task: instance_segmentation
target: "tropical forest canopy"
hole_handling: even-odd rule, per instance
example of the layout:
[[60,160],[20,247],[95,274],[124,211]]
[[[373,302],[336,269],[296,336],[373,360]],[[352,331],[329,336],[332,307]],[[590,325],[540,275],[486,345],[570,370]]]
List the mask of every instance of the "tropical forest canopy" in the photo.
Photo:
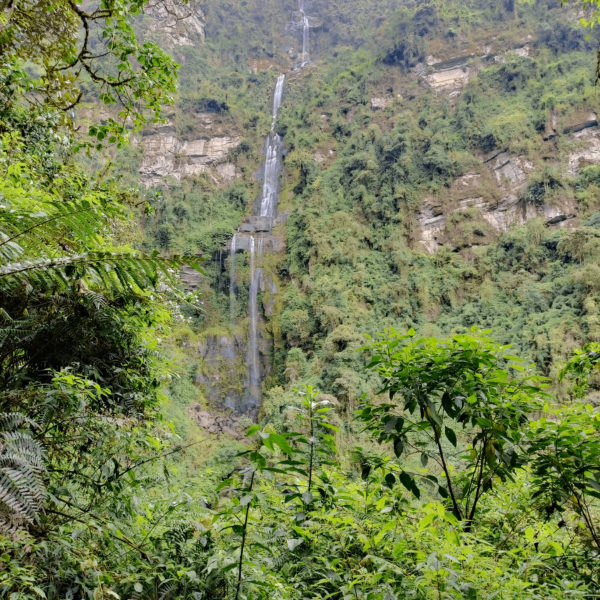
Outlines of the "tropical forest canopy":
[[[563,599],[596,597],[600,590],[600,158],[596,1],[386,0],[192,0],[0,1],[0,598],[14,599],[239,600]],[[265,139],[281,138],[277,217],[266,226],[257,216],[265,175]],[[250,385],[251,347],[257,356],[260,405],[255,411],[238,409]],[[285,74],[282,107],[273,119],[272,97],[280,74]],[[261,235],[260,253],[234,245],[251,231]]]

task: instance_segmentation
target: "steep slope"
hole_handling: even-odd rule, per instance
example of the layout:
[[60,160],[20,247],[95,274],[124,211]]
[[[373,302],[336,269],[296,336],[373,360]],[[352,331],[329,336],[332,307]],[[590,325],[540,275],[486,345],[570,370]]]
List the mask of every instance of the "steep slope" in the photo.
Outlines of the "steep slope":
[[271,0],[264,3],[204,2],[189,34],[180,34],[173,53],[182,63],[180,96],[168,123],[147,132],[122,160],[126,169],[138,168],[156,213],[147,219],[145,246],[206,256],[208,278],[187,282],[205,293],[204,315],[189,315],[197,352],[196,382],[216,406],[235,406],[249,384],[248,358],[251,269],[249,252],[238,254],[232,279],[231,238],[242,223],[247,223],[262,189],[263,141],[271,126],[271,102],[279,73],[287,73],[277,132],[283,139],[285,156],[278,218],[272,231],[273,247],[260,261],[258,342],[263,390],[274,403],[291,384],[313,382],[348,405],[373,388],[361,373],[364,333],[374,334],[389,326],[440,336],[475,326],[491,328],[498,341],[514,344],[547,375],[576,346],[599,337],[598,202],[600,147],[594,79],[594,40],[586,40],[575,13],[550,0],[525,5],[479,2],[308,2],[311,64],[294,72],[302,54],[302,25],[297,3]]

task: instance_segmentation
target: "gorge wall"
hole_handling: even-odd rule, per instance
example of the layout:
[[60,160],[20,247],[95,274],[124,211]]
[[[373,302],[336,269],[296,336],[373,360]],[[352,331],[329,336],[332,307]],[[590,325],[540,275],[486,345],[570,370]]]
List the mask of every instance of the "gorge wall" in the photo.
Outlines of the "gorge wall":
[[178,20],[175,38],[172,26],[155,17],[152,32],[171,36],[173,52],[181,63],[181,92],[168,122],[149,127],[126,158],[138,173],[156,213],[146,220],[146,247],[202,255],[206,260],[206,277],[184,272],[185,285],[204,294],[204,314],[189,316],[193,379],[213,410],[228,408],[241,413],[271,410],[294,386],[311,382],[349,406],[372,385],[361,373],[363,337],[392,326],[439,336],[475,326],[491,327],[501,342],[512,343],[547,375],[570,349],[600,335],[595,273],[600,151],[593,45],[578,28],[579,15],[548,0],[524,6],[518,14],[497,2],[452,2],[442,8],[425,3],[381,1],[335,3],[315,0],[303,3],[269,0],[263,5],[207,2],[191,21]]

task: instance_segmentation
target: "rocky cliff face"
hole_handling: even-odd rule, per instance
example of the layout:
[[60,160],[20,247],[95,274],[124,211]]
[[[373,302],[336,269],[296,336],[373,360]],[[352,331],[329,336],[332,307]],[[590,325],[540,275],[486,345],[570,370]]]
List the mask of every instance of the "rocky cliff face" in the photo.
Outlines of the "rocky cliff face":
[[[196,347],[199,366],[195,381],[214,410],[230,409],[236,414],[248,413],[255,417],[256,407],[251,396],[247,365],[248,361],[248,341],[243,333],[228,334],[224,332],[218,335],[207,335]],[[273,343],[272,337],[267,330],[267,324],[262,316],[259,318],[258,343],[261,379],[269,378],[273,370],[272,358]],[[272,314],[272,308],[279,290],[271,276],[261,274],[259,283],[264,305],[264,314]]]
[[200,404],[194,404],[188,408],[188,414],[196,424],[207,432],[211,434],[220,436],[224,434],[228,435],[236,439],[240,439],[244,436],[240,433],[241,428],[237,416],[233,414],[222,415],[209,412],[203,409]]
[[[442,246],[458,247],[452,239],[452,228],[460,219],[460,215],[470,211],[468,217],[473,225],[477,222],[485,225],[476,231],[477,242],[468,245],[479,245],[487,243],[497,235],[523,224],[534,218],[542,218],[548,227],[567,227],[577,225],[577,209],[572,199],[558,196],[549,201],[543,200],[533,202],[525,197],[524,193],[528,186],[532,174],[542,168],[542,164],[535,165],[523,156],[516,156],[505,149],[481,157],[480,170],[468,173],[454,180],[448,193],[434,199],[426,199],[416,217],[419,227],[416,240],[429,253],[434,253]],[[564,138],[569,151],[562,167],[564,175],[575,177],[584,167],[600,163],[600,129],[595,114],[590,114],[587,120],[567,129]]]
[[237,177],[236,167],[228,158],[229,152],[240,144],[240,138],[236,135],[226,135],[215,137],[209,137],[188,141],[182,141],[176,135],[176,130],[172,123],[167,123],[146,132],[142,139],[144,150],[144,156],[139,171],[142,183],[148,188],[163,182],[169,177],[179,180],[183,177],[193,177],[206,172],[216,185],[222,185],[230,182]]
[[148,33],[160,39],[162,47],[173,48],[180,46],[193,46],[204,41],[206,24],[204,14],[195,1],[184,3],[178,0],[165,0],[150,7],[149,12]]
[[[238,176],[235,165],[228,159],[229,152],[240,144],[240,135],[223,126],[218,114],[208,113],[196,113],[194,117],[196,121],[196,129],[201,131],[201,137],[185,140],[178,136],[173,120],[145,130],[140,142],[144,150],[142,163],[139,170],[142,184],[149,187],[168,182],[169,176],[179,181],[184,177],[193,177],[206,172],[214,184],[218,186],[226,185]],[[180,0],[168,0],[155,5],[149,10],[148,33],[160,40],[161,45],[175,50],[184,46],[200,47],[204,43],[206,21],[205,16],[195,0],[185,4]],[[183,61],[185,57],[176,52],[179,62]]]
[[[413,71],[419,76],[422,84],[434,90],[436,94],[445,95],[452,99],[457,97],[464,86],[483,68],[490,65],[504,63],[507,52],[493,53],[492,46],[485,46],[480,54],[473,54],[445,59],[441,59],[434,56],[428,56],[425,63],[418,63]],[[526,42],[532,38],[528,36],[522,44],[509,51],[525,59],[531,55],[532,49]]]

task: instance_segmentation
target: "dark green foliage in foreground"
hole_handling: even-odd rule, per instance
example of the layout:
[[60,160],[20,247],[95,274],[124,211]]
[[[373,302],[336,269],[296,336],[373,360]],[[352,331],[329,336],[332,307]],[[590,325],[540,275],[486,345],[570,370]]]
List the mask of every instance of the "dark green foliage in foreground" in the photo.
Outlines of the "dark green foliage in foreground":
[[[135,469],[172,451],[169,427],[162,424],[159,410],[162,382],[173,373],[158,351],[155,335],[168,333],[171,314],[166,299],[187,301],[176,288],[176,275],[184,260],[145,255],[117,242],[136,204],[145,205],[135,194],[86,176],[72,159],[73,140],[56,135],[61,120],[50,107],[40,111],[35,127],[26,127],[24,107],[9,103],[3,106],[0,143],[0,360],[3,370],[0,379],[0,537],[10,559],[1,570],[2,593],[20,597],[80,597],[95,580],[78,565],[83,556],[64,542],[87,538],[89,528],[99,536],[93,544],[133,549],[142,557],[148,554],[119,530],[118,521],[131,513],[135,500],[130,491],[143,485],[135,477]],[[30,576],[31,568],[18,562],[19,548],[43,558],[46,583]],[[17,69],[12,72],[24,87],[29,77]],[[74,526],[71,537],[63,538],[64,527]],[[165,300],[157,301],[155,294],[162,294]]]
[[[518,360],[476,333],[447,340],[428,338],[413,341],[409,336],[385,335],[372,347],[371,363],[379,371],[386,388],[384,403],[369,400],[355,415],[382,444],[376,448],[348,422],[338,425],[333,402],[313,389],[287,394],[283,411],[265,415],[262,424],[249,428],[247,448],[236,454],[237,467],[215,480],[210,467],[165,481],[152,461],[136,460],[137,445],[151,433],[96,419],[89,419],[85,439],[91,443],[74,474],[66,470],[32,526],[13,540],[0,540],[11,561],[0,573],[2,589],[29,597],[43,593],[50,598],[104,594],[145,598],[221,598],[342,599],[349,594],[370,599],[437,599],[441,593],[458,600],[503,593],[510,600],[569,598],[591,593],[598,586],[596,517],[598,508],[598,411],[580,404],[556,410],[539,402],[551,400],[530,377],[520,373]],[[55,378],[54,409],[73,409],[83,401],[93,405],[106,391],[86,389],[85,382],[65,374]],[[104,469],[99,474],[81,468],[93,457],[98,461],[118,430],[118,448],[130,458],[129,471]],[[545,415],[535,422],[523,417],[526,407],[541,406]],[[61,465],[51,443],[48,454],[54,469]],[[57,530],[54,519],[62,514],[72,515]],[[63,460],[69,465],[70,445],[63,445]],[[525,569],[515,565],[515,555],[526,564]],[[569,364],[577,368],[579,354]]]
[[[486,340],[467,335],[455,336],[450,343],[440,343],[436,340],[423,338],[413,341],[414,331],[402,336],[391,330],[387,339],[375,342],[370,348],[375,353],[368,367],[375,369],[384,383],[379,393],[389,393],[390,402],[397,396],[404,399],[404,417],[396,416],[396,403],[366,405],[360,416],[370,434],[381,443],[393,444],[395,454],[399,459],[405,453],[422,451],[421,460],[425,466],[430,457],[440,464],[445,477],[445,484],[439,485],[438,492],[443,498],[450,498],[454,515],[460,520],[472,521],[482,495],[492,489],[493,479],[513,480],[515,471],[527,463],[525,439],[522,432],[528,421],[528,415],[535,409],[539,409],[540,383],[543,379],[534,375],[510,378],[501,365],[518,358],[502,354],[502,348]],[[457,478],[449,469],[441,442],[444,437],[456,448],[457,444],[457,427],[472,429],[472,436],[467,442],[464,470]],[[401,476],[403,484],[420,497],[419,484],[411,474],[404,472]],[[427,447],[413,438],[423,436],[430,438]],[[425,483],[440,484],[437,478],[430,476]],[[517,363],[511,367],[518,372],[525,369]]]

